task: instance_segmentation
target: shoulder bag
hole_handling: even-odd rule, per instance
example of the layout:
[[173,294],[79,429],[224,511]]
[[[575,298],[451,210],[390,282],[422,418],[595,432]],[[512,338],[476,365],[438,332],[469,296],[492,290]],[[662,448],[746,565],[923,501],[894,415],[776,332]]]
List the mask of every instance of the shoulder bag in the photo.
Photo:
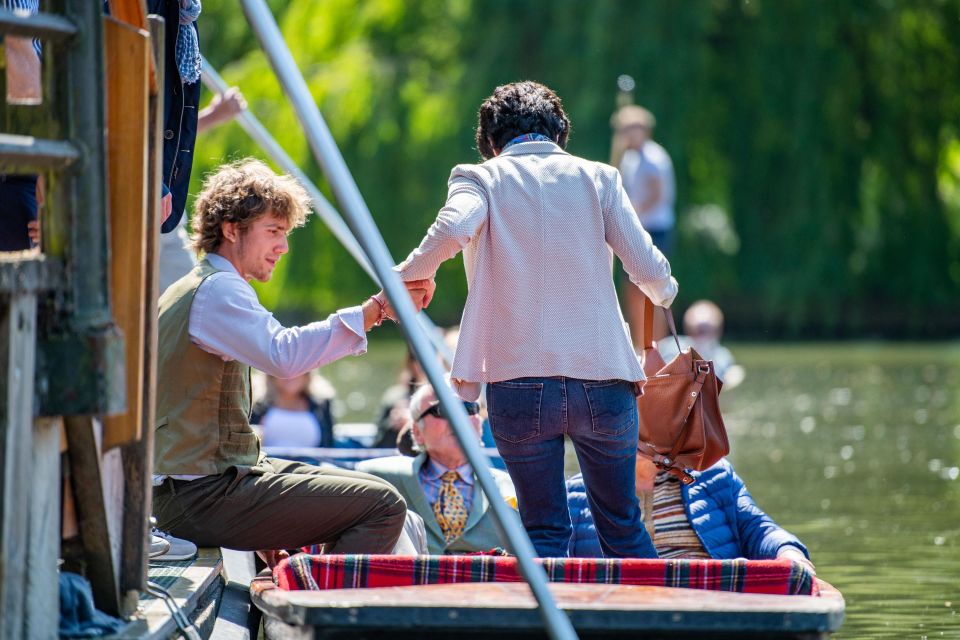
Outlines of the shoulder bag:
[[723,384],[715,374],[713,362],[702,358],[692,347],[681,351],[672,311],[664,308],[664,315],[680,353],[667,364],[653,345],[653,327],[654,305],[647,297],[644,304],[644,341],[643,364],[647,377],[642,394],[638,397],[639,421],[638,453],[650,459],[661,469],[669,472],[688,485],[694,481],[686,469],[705,470],[729,453],[729,444],[719,405],[719,393]]

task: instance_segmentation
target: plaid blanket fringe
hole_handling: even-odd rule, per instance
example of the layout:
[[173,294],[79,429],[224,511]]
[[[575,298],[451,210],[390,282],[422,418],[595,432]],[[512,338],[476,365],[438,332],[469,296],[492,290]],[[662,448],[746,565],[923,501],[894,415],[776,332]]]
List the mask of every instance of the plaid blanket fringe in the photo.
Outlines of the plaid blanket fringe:
[[[812,573],[805,566],[786,560],[683,560],[549,558],[536,561],[543,566],[550,581],[557,582],[658,586],[779,595],[818,595],[817,583]],[[287,590],[318,590],[352,588],[367,588],[479,582],[523,582],[516,558],[485,555],[438,556],[350,555],[313,555],[299,553],[281,562],[274,570],[274,580],[279,588]]]

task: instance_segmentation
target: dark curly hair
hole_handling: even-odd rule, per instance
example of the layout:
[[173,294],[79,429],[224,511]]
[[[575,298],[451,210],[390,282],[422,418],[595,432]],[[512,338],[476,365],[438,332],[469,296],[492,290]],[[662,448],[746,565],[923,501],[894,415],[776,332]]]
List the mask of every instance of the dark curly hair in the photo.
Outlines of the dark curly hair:
[[251,158],[246,158],[220,167],[206,178],[194,206],[192,245],[200,253],[212,253],[218,250],[224,239],[222,228],[224,222],[236,222],[241,231],[248,229],[256,219],[269,213],[285,220],[291,229],[303,225],[309,210],[309,199],[304,189],[290,175],[276,175],[264,162]]
[[552,90],[541,84],[529,80],[498,86],[490,97],[484,100],[479,109],[476,142],[478,150],[485,160],[496,156],[511,139],[527,133],[537,133],[548,136],[562,148],[566,148],[571,126],[560,99]]

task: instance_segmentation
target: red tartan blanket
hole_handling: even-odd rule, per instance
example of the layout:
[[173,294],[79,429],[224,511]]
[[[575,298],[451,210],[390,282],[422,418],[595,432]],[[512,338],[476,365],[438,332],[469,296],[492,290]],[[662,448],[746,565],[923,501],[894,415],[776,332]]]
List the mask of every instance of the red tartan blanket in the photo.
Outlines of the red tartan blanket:
[[[536,561],[543,566],[550,581],[562,582],[657,586],[782,595],[819,595],[816,580],[806,567],[788,560],[681,560],[549,558]],[[516,558],[485,555],[440,556],[352,555],[312,555],[300,553],[280,562],[272,573],[278,588],[289,590],[312,590],[384,587],[475,582],[523,582]]]

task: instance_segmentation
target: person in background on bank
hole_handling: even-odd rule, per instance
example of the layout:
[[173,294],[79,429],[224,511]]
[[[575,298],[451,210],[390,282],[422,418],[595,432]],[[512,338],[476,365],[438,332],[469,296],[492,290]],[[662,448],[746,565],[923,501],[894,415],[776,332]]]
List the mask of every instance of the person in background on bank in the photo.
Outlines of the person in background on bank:
[[652,113],[637,105],[626,105],[613,116],[616,134],[622,138],[624,150],[617,166],[623,178],[623,183],[642,226],[650,235],[654,245],[669,257],[673,249],[675,186],[674,169],[669,155],[663,147],[653,140],[652,136],[656,121]]
[[566,153],[571,124],[556,93],[537,82],[519,82],[498,87],[480,106],[476,142],[484,163],[454,167],[449,181],[447,201],[421,243],[398,268],[403,280],[432,279],[441,263],[463,250],[468,292],[451,377],[461,399],[475,403],[485,382],[490,423],[496,444],[517,490],[521,519],[540,557],[566,557],[571,531],[564,479],[564,436],[571,438],[586,479],[586,490],[600,511],[597,518],[605,557],[656,557],[656,552],[642,524],[633,491],[634,459],[638,436],[636,393],[644,376],[621,315],[610,268],[611,251],[621,259],[633,283],[660,306],[670,306],[679,289],[666,260],[641,225],[615,168]]
[[[225,165],[208,177],[196,201],[193,222],[195,246],[204,257],[193,270],[168,288],[160,298],[153,508],[160,529],[199,545],[259,551],[271,567],[287,550],[320,543],[336,553],[391,553],[400,537],[406,517],[405,501],[393,487],[374,476],[338,469],[327,469],[265,456],[250,423],[250,367],[281,378],[291,378],[348,355],[360,355],[367,350],[367,332],[394,314],[381,291],[358,306],[333,313],[325,320],[286,329],[260,303],[249,281],[269,282],[279,260],[288,250],[288,233],[305,222],[308,194],[291,176],[278,176],[260,161],[247,159]],[[432,286],[426,282],[408,282],[407,286],[416,309],[422,308]]]
[[[650,235],[654,245],[667,257],[671,257],[673,253],[675,217],[674,209],[675,193],[675,180],[672,162],[666,150],[651,138],[656,122],[652,112],[635,105],[625,105],[614,114],[612,121],[615,132],[613,163],[619,168],[625,188],[641,225]],[[627,284],[624,289],[624,305],[635,345],[640,349],[642,338],[643,299],[638,289]],[[665,322],[660,314],[655,314],[654,338],[661,338],[667,331]]]
[[[689,471],[697,481],[686,486],[673,475],[659,470],[651,460],[636,454],[636,499],[642,505],[643,525],[651,536],[660,558],[764,559],[787,558],[805,565],[816,573],[806,548],[796,537],[780,527],[754,502],[743,481],[735,472],[731,463],[725,458],[703,472]],[[601,551],[595,525],[581,475],[577,474],[567,481],[569,509],[573,520],[573,535],[570,541],[570,557],[601,557]]]
[[[507,545],[499,536],[488,501],[477,483],[476,475],[461,448],[431,386],[425,384],[417,390],[409,402],[409,418],[416,451],[416,457],[397,456],[367,460],[357,464],[357,470],[377,476],[397,487],[410,509],[425,520],[429,552],[435,554],[473,553]],[[508,473],[495,469],[490,469],[504,499],[516,508],[516,494]],[[477,402],[465,402],[464,406],[478,443],[481,435],[482,423]]]
[[[719,342],[723,332],[724,315],[716,304],[708,300],[700,300],[693,303],[684,314],[683,319],[684,335],[679,336],[680,348],[685,349],[692,346],[704,359],[713,361],[715,373],[723,382],[726,389],[737,386],[743,379],[745,375],[743,368],[736,364],[732,353]],[[677,355],[677,346],[673,338],[666,338],[657,342],[657,347],[665,361],[668,362]]]
[[265,394],[254,403],[250,420],[252,424],[260,425],[262,445],[269,447],[334,447],[332,400],[335,392],[331,384],[317,372],[309,371],[291,378],[282,378],[266,375]]

